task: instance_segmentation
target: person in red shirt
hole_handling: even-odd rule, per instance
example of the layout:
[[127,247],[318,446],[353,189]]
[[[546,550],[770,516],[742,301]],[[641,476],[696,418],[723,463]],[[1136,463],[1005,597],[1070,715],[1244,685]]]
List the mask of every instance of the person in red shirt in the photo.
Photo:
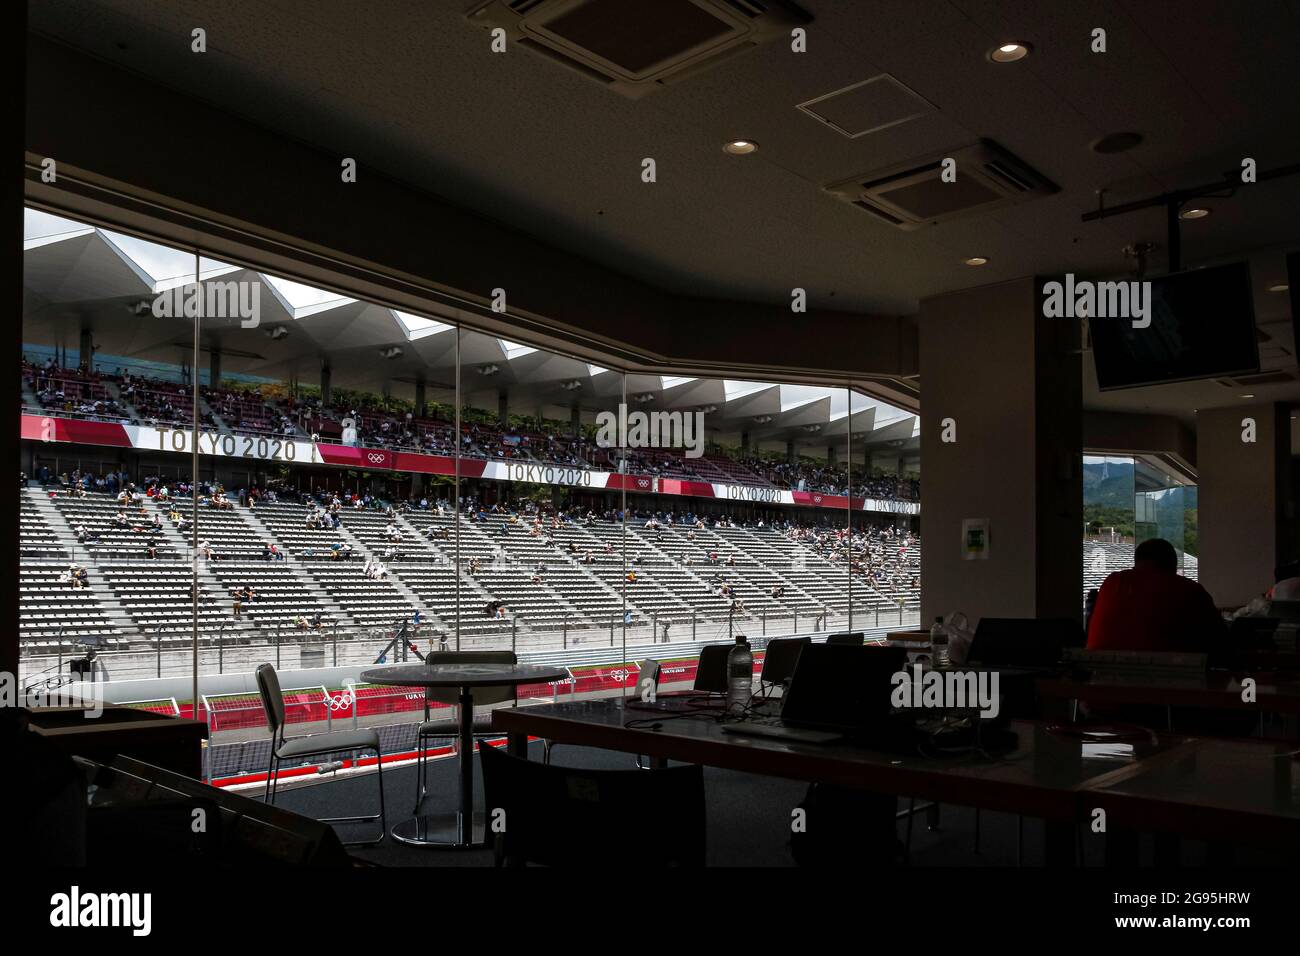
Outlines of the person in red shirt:
[[1101,587],[1088,628],[1087,649],[1094,650],[1206,652],[1222,632],[1223,622],[1209,593],[1196,582],[1177,574],[1177,555],[1172,545],[1164,539],[1154,538],[1143,542],[1136,548],[1134,568],[1110,574]]

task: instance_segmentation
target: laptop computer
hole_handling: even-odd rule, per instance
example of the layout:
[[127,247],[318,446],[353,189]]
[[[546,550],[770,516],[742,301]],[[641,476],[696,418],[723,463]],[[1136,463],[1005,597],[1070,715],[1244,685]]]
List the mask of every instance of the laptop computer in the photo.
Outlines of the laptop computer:
[[1064,647],[1077,647],[1083,645],[1081,624],[1070,618],[994,618],[986,617],[981,619],[973,638],[967,660],[969,664],[987,667],[1011,667],[1050,669],[1058,667]]
[[863,646],[865,639],[865,632],[842,632],[829,635],[826,640],[826,644],[849,646]]
[[809,743],[826,743],[848,737],[869,737],[889,720],[891,708],[892,678],[905,664],[906,652],[904,648],[809,644],[801,649],[788,692],[783,698],[779,717],[752,717],[721,726],[724,733]]

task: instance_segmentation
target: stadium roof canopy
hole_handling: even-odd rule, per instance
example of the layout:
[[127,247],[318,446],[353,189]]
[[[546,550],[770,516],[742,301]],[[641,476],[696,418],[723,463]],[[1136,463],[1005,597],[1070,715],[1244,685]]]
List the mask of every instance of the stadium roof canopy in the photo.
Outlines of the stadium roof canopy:
[[[189,365],[193,349],[193,321],[181,315],[155,315],[154,306],[160,294],[174,302],[199,273],[205,303],[228,301],[207,296],[211,286],[245,282],[244,301],[257,305],[257,326],[245,329],[243,314],[204,315],[199,328],[205,362],[219,352],[221,373],[318,385],[323,364],[329,364],[332,386],[413,398],[416,381],[424,380],[428,401],[453,402],[458,327],[433,317],[417,316],[233,265],[195,256],[188,252],[28,209],[24,232],[24,345],[79,349],[82,330],[89,330],[96,351],[132,362]],[[843,443],[851,431],[853,443],[913,452],[919,446],[919,417],[854,391],[839,388],[632,373],[627,376],[595,364],[471,330],[459,332],[463,395],[469,403],[495,410],[503,390],[513,411],[528,414],[576,405],[589,412],[615,408],[625,393],[630,409],[704,411],[708,430],[734,434],[748,432],[753,440],[785,440],[820,448]]]

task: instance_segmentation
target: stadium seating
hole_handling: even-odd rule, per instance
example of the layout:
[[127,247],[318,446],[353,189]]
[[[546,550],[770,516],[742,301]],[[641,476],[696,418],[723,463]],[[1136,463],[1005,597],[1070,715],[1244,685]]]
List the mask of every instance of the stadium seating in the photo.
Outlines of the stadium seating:
[[[270,633],[293,640],[320,629],[390,630],[422,611],[427,636],[461,634],[462,641],[493,643],[514,632],[570,633],[572,640],[621,622],[625,601],[633,624],[682,625],[724,621],[752,631],[761,619],[843,614],[849,606],[847,566],[835,532],[720,523],[701,528],[679,522],[647,526],[647,517],[630,518],[626,526],[603,518],[543,522],[534,534],[535,515],[499,509],[477,516],[404,506],[390,514],[376,508],[342,508],[339,529],[307,527],[307,515],[318,507],[313,501],[262,502],[255,507],[199,505],[199,536],[216,556],[200,564],[199,630],[205,639]],[[23,557],[20,635],[34,645],[97,635],[119,643],[135,639],[186,641],[194,624],[189,599],[193,581],[187,560],[192,532],[179,533],[167,516],[173,508],[188,518],[193,506],[188,496],[162,501],[142,496],[124,504],[108,493],[78,492],[52,485],[27,487],[20,497],[19,549]],[[875,577],[853,576],[854,611],[884,620],[919,607],[920,542],[854,536],[855,561],[868,551]],[[1110,572],[1132,566],[1133,544],[1085,541],[1083,593],[1100,586]],[[91,586],[77,589],[66,580],[69,563],[89,565]],[[256,593],[233,618],[233,591],[247,586]],[[383,579],[366,578],[363,568],[372,557],[387,567]],[[272,542],[290,557],[285,561],[264,560],[265,547]],[[1196,578],[1196,558],[1187,554],[1183,574]],[[353,548],[351,560],[333,556],[345,544]],[[461,569],[454,568],[458,519]],[[504,617],[486,613],[494,605],[505,606]],[[152,528],[157,513],[163,530]]]

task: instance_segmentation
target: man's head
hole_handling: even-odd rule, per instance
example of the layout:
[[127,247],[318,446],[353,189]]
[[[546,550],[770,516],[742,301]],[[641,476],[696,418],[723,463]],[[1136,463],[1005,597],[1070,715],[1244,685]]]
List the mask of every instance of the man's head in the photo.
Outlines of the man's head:
[[1135,554],[1135,565],[1154,567],[1162,571],[1173,574],[1177,572],[1177,553],[1174,548],[1167,540],[1159,538],[1151,538],[1138,545]]

